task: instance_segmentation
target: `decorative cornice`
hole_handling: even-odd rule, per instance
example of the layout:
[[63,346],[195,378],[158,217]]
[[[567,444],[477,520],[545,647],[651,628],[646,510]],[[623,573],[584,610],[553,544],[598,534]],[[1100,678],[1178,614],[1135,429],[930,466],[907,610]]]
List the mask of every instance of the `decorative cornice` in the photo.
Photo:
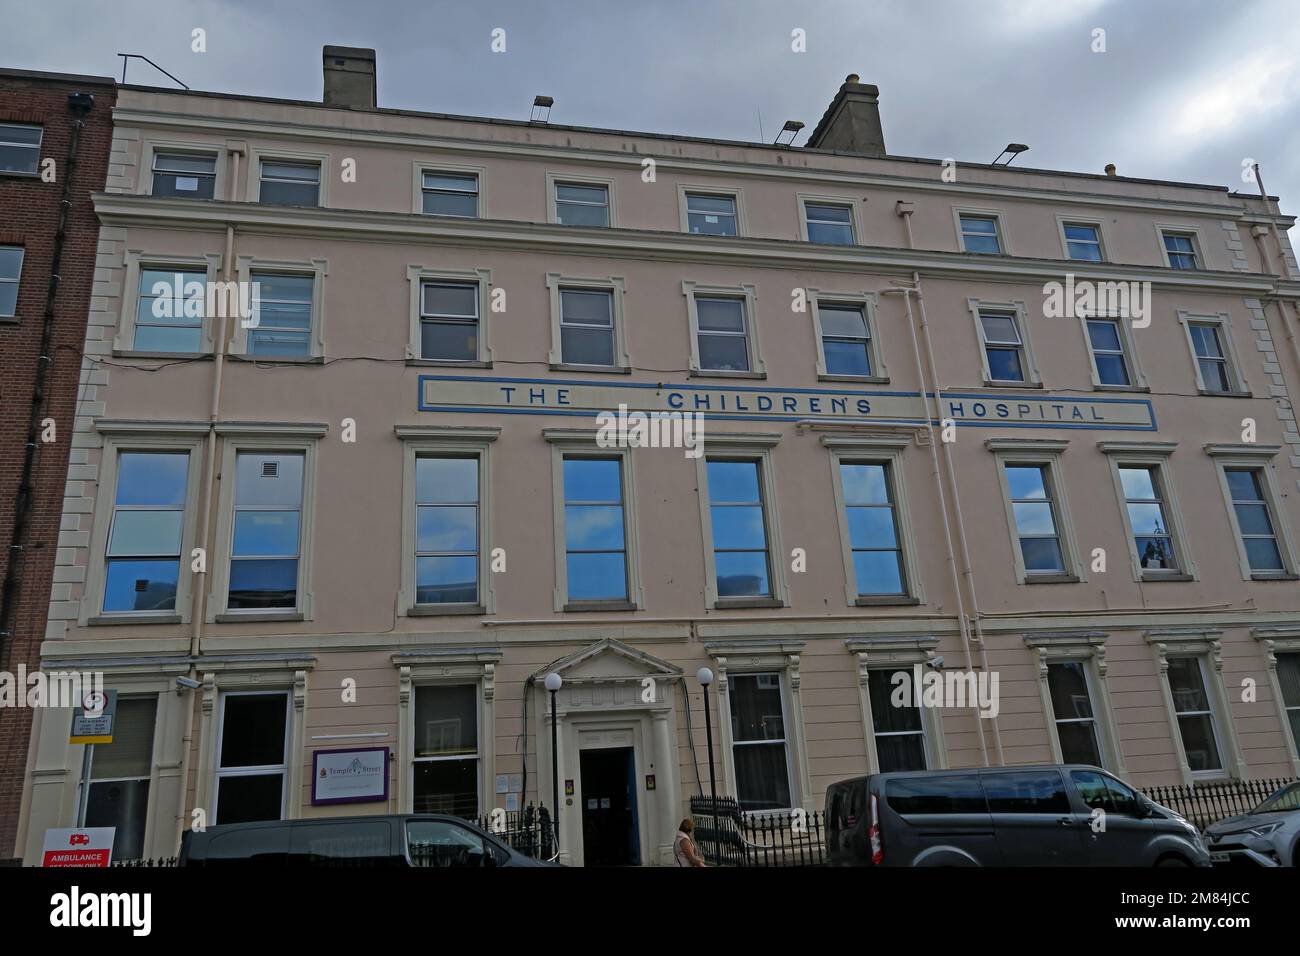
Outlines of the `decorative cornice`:
[[1162,290],[1201,291],[1259,296],[1278,293],[1280,277],[1266,274],[1217,271],[1189,271],[1150,266],[985,255],[879,246],[824,246],[796,240],[702,236],[676,232],[608,228],[600,229],[516,221],[425,216],[421,214],[326,208],[285,207],[214,200],[203,201],[98,192],[93,197],[101,224],[220,231],[230,224],[246,234],[300,234],[318,238],[344,238],[509,249],[644,260],[679,261],[774,268],[816,268],[820,271],[887,274],[921,272],[924,276],[1030,282],[1061,281],[1068,272],[1077,278],[1101,281],[1145,281]]
[[439,425],[399,425],[394,425],[394,432],[399,439],[462,440],[489,442],[497,440],[502,430],[500,426],[461,426]]

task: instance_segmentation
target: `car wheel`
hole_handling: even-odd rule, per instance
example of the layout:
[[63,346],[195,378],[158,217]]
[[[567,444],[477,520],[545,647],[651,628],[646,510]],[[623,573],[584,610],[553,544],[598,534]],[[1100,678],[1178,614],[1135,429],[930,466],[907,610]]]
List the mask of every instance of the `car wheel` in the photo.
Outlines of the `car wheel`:
[[1190,863],[1182,857],[1175,855],[1169,855],[1161,858],[1154,864],[1158,867],[1179,867],[1184,868],[1190,866]]

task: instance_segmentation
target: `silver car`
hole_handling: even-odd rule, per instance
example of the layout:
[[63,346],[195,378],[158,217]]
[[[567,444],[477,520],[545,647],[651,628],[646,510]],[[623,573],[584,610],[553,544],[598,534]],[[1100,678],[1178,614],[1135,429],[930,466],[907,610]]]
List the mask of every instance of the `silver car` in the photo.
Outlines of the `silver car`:
[[1203,842],[1214,864],[1223,864],[1246,860],[1267,867],[1300,865],[1300,780],[1288,785],[1270,796],[1248,813],[1221,820],[1204,830]]

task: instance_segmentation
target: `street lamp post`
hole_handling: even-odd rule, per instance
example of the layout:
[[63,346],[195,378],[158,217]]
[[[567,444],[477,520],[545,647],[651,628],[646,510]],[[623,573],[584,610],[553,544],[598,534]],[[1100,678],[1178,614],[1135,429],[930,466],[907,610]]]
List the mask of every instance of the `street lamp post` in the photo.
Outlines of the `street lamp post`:
[[715,863],[720,862],[719,828],[711,725],[711,715],[709,699],[709,688],[714,678],[713,672],[707,667],[701,667],[697,673],[697,679],[703,689],[703,693],[710,786],[711,805],[713,816],[712,827],[715,852]]
[[558,729],[556,713],[556,696],[563,683],[561,676],[554,671],[545,676],[544,685],[550,696],[551,736],[553,789],[553,800],[552,821],[557,855],[559,851],[559,818],[560,814],[558,764]]

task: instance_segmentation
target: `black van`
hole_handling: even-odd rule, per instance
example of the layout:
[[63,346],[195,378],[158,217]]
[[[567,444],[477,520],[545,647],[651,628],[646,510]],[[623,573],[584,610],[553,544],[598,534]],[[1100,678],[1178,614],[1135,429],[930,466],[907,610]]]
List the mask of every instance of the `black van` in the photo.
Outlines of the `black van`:
[[888,772],[838,782],[828,787],[826,799],[827,862],[833,866],[1210,866],[1196,827],[1173,811],[1160,806],[1100,768],[1084,765],[1048,765],[910,772]]
[[522,867],[558,865],[534,859],[515,850],[466,820],[450,815],[416,814],[402,815],[311,818],[216,825],[201,831],[184,831],[178,866],[214,866],[230,864],[253,864],[266,866],[433,867],[441,868]]

